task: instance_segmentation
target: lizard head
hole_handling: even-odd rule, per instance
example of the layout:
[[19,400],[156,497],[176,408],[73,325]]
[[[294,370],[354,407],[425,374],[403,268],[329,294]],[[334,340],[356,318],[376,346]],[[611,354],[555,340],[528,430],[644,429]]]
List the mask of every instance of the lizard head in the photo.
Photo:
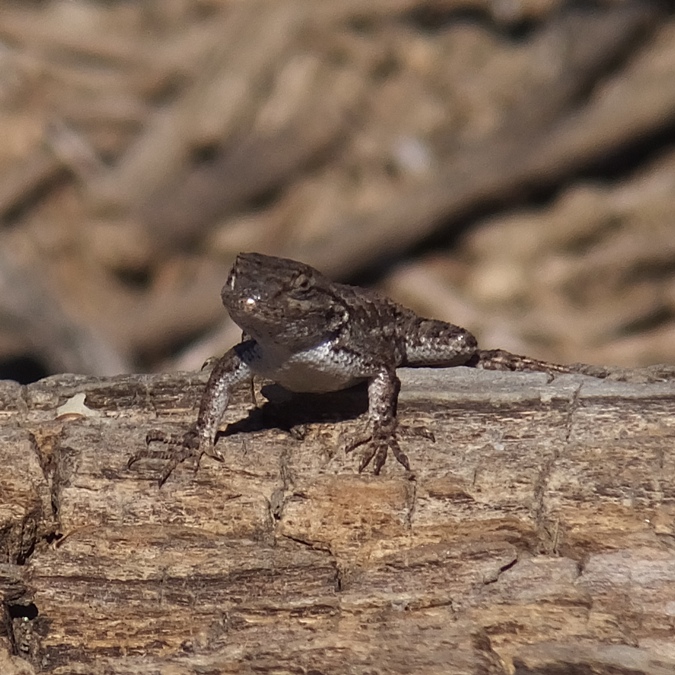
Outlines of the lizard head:
[[248,334],[260,342],[273,342],[298,349],[308,348],[329,339],[348,319],[347,309],[334,292],[336,284],[310,266],[293,260],[253,253],[242,253],[237,256],[221,294],[222,301],[232,319]]

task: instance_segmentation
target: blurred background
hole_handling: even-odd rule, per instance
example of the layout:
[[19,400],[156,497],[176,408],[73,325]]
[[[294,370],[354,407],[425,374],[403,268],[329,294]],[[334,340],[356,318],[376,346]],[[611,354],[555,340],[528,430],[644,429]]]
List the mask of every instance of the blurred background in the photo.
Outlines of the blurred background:
[[549,360],[630,366],[675,362],[675,7],[666,1],[462,0],[1,0],[0,5],[0,376],[26,382],[61,371],[97,374],[199,368],[207,357],[221,354],[240,337],[220,303],[219,293],[236,252],[253,250],[303,260],[341,281],[374,286],[420,313],[460,324],[475,333],[484,348],[499,347]]

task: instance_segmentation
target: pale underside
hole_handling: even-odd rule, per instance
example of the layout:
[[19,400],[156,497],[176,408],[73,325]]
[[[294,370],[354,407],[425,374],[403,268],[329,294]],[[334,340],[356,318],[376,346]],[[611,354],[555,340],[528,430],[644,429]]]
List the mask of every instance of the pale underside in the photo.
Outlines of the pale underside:
[[264,346],[259,343],[243,357],[253,373],[271,380],[291,391],[317,393],[335,391],[347,388],[374,375],[374,373],[359,373],[357,361],[353,355],[335,350],[329,340],[318,345],[302,351],[294,353],[282,345],[267,342]]

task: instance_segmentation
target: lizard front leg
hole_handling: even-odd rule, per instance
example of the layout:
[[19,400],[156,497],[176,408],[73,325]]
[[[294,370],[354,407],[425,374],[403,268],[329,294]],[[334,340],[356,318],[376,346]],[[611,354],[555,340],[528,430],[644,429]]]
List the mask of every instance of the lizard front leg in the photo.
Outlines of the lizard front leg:
[[[147,447],[131,457],[128,462],[128,468],[142,458],[166,459],[168,462],[159,479],[160,486],[166,481],[178,464],[190,458],[194,458],[196,470],[203,453],[222,461],[222,457],[215,447],[215,440],[219,425],[229,402],[231,390],[239,383],[253,376],[247,358],[256,347],[255,340],[247,340],[229,350],[215,365],[207,382],[201,401],[196,423],[184,434],[168,434],[160,430],[151,430],[146,437]],[[155,441],[162,442],[168,447],[164,450],[153,450],[149,445]]]
[[369,405],[366,429],[362,433],[349,441],[344,450],[349,452],[362,445],[367,445],[358,468],[361,473],[373,460],[373,471],[377,476],[386,460],[390,448],[396,458],[408,471],[410,468],[408,458],[400,449],[396,435],[397,421],[396,417],[398,396],[400,389],[400,381],[397,376],[394,369],[382,369],[369,381],[368,388]]

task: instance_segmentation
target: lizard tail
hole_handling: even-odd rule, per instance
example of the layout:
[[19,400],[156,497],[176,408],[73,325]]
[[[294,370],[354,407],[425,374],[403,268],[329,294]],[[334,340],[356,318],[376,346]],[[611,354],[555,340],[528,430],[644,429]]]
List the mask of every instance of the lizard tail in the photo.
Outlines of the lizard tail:
[[504,371],[520,371],[543,372],[551,374],[558,373],[583,374],[599,378],[606,378],[610,372],[607,368],[579,363],[566,365],[553,363],[539,360],[524,356],[513,354],[507,351],[498,349],[496,350],[477,350],[464,365],[480,369]]

